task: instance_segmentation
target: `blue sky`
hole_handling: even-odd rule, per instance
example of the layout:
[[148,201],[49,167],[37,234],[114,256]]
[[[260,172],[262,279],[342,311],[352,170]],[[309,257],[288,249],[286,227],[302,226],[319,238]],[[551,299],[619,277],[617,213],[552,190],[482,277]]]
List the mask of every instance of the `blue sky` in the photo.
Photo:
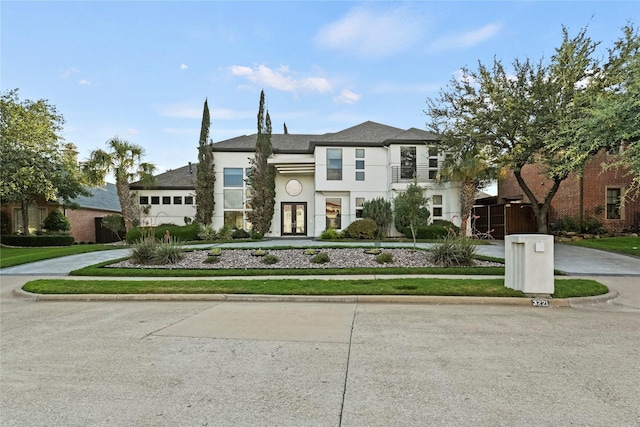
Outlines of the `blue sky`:
[[146,160],[156,164],[159,173],[197,161],[197,149],[204,99],[208,98],[212,121],[210,135],[214,142],[241,135],[255,133],[260,90],[264,90],[275,133],[281,133],[285,122],[290,133],[321,133],[338,131],[368,120],[402,128],[425,128],[425,100],[436,96],[461,67],[491,62],[494,56],[509,64],[514,58],[549,58],[561,40],[562,24],[573,34],[588,24],[590,37],[603,42],[602,51],[621,35],[620,28],[629,21],[640,25],[640,3],[634,1],[410,2],[310,2],[142,1],[138,2],[1,1],[1,90],[19,88],[21,99],[48,99],[65,116],[64,138],[78,146],[82,160],[115,135],[146,148]]

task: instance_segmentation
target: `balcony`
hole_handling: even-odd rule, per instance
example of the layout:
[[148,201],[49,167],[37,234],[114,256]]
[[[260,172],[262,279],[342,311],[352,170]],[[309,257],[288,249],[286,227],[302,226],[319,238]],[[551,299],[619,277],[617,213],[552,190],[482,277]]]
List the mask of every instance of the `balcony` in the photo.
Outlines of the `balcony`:
[[392,183],[407,183],[412,182],[415,177],[418,183],[423,183],[432,181],[436,179],[438,168],[429,167],[428,165],[419,165],[415,167],[411,166],[407,167],[403,166],[391,166],[392,179]]

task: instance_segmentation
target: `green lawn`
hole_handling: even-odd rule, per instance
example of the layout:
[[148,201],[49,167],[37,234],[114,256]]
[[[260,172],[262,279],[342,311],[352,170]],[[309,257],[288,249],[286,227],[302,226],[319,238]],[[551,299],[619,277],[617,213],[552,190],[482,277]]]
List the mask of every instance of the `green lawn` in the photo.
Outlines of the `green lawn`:
[[[505,288],[503,279],[452,279],[430,278],[403,278],[399,279],[354,280],[323,280],[319,279],[301,280],[297,279],[197,280],[155,280],[133,281],[48,279],[35,280],[24,285],[23,289],[30,292],[44,294],[237,294],[300,295],[415,295],[460,296],[515,297],[526,297],[522,292]],[[591,280],[577,279],[556,280],[554,298],[561,298],[598,295],[608,292],[607,287]]]
[[83,253],[114,249],[119,249],[122,247],[110,245],[93,244],[89,245],[76,245],[64,247],[50,247],[18,248],[0,246],[0,268],[4,268],[42,260]]
[[621,237],[616,237],[584,240],[566,243],[573,245],[603,250],[636,256],[640,256],[640,237],[623,236]]

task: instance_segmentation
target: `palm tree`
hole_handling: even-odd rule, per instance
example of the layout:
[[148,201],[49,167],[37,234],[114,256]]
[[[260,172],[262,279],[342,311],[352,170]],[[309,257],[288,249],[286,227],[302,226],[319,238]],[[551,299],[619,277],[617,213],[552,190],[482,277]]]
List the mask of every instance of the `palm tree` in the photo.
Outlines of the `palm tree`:
[[88,161],[83,164],[83,172],[91,184],[97,186],[104,185],[107,174],[113,173],[116,180],[116,187],[127,232],[134,227],[134,221],[138,216],[135,207],[136,205],[130,194],[130,182],[140,181],[144,184],[150,184],[154,181],[153,173],[156,167],[151,163],[141,161],[144,156],[144,149],[140,146],[129,142],[118,137],[115,137],[107,141],[108,151],[97,149],[92,152]]
[[467,150],[447,158],[443,163],[438,175],[437,180],[440,182],[452,181],[453,182],[460,182],[461,186],[460,190],[461,232],[463,236],[467,236],[467,228],[468,222],[476,197],[477,191],[487,185],[498,176],[498,168],[491,164],[488,160],[486,155],[476,150]]

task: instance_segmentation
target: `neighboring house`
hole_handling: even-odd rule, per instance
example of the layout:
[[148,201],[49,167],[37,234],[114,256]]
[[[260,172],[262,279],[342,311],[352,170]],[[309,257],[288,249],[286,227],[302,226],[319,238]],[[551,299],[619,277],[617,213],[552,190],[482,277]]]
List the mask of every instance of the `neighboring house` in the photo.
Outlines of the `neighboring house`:
[[[318,236],[330,226],[340,231],[362,216],[362,203],[376,198],[393,199],[415,178],[426,190],[426,196],[430,198],[431,218],[456,221],[459,226],[460,211],[458,183],[436,184],[437,173],[445,157],[436,147],[437,135],[414,128],[405,130],[369,121],[339,132],[317,135],[275,134],[271,136],[273,154],[268,161],[276,167],[276,192],[275,211],[269,236]],[[256,134],[221,141],[213,145],[216,178],[214,191],[215,205],[212,226],[217,229],[225,225],[235,228],[251,229],[245,214],[251,209],[251,193],[245,182],[255,150]],[[191,165],[158,175],[154,186],[145,188],[138,183],[132,184],[131,189],[137,191],[140,206],[150,206],[148,214],[141,214],[141,224],[158,225],[164,222],[184,224],[184,217],[193,218],[195,214],[195,165]]]
[[105,243],[117,240],[116,236],[112,236],[112,232],[106,232],[101,229],[101,219],[106,216],[111,215],[121,215],[121,208],[115,184],[107,183],[103,186],[95,188],[88,188],[92,195],[88,197],[80,196],[73,201],[81,207],[78,209],[63,209],[63,212],[70,222],[71,226],[71,234],[74,238],[76,242],[94,242]]
[[[548,219],[551,229],[563,218],[584,219],[594,218],[600,221],[609,232],[620,232],[630,230],[638,231],[640,224],[640,198],[629,200],[621,207],[621,197],[630,184],[631,178],[622,171],[610,170],[604,170],[602,166],[623,153],[602,150],[586,164],[582,175],[572,175],[561,184],[555,196],[552,200]],[[498,183],[498,203],[529,203],[528,198],[523,193],[516,180],[514,175],[511,173]],[[544,196],[553,183],[540,174],[538,168],[534,165],[527,165],[522,172],[522,176],[539,200],[543,200]]]
[[[108,215],[121,213],[120,205],[115,185],[108,183],[106,185],[96,188],[87,188],[94,195],[90,197],[81,196],[73,200],[79,205],[79,209],[72,209],[66,208],[59,202],[41,200],[34,203],[29,207],[29,227],[31,234],[42,229],[43,221],[52,210],[61,210],[69,220],[71,227],[71,234],[77,242],[96,242],[96,218],[101,218]],[[19,203],[11,203],[2,206],[2,210],[7,216],[10,234],[22,231],[22,210]]]
[[147,226],[156,226],[162,224],[170,224],[181,225],[185,223],[185,218],[193,219],[196,213],[195,194],[196,172],[196,165],[191,163],[186,166],[154,176],[156,181],[151,186],[143,185],[139,181],[130,185],[131,192],[137,196],[137,200],[141,209],[140,224]]

